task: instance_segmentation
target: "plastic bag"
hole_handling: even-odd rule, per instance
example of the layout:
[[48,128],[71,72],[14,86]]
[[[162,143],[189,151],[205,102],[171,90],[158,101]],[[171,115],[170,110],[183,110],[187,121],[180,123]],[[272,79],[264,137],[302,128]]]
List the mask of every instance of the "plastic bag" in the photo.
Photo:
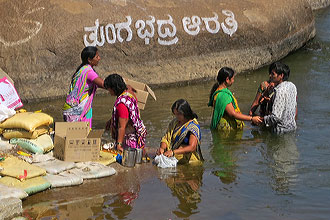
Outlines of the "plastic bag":
[[15,109],[23,106],[23,105],[19,96],[13,84],[6,78],[8,77],[2,77],[4,78],[0,79],[0,103],[11,109]]
[[0,122],[1,122],[10,117],[11,117],[16,114],[16,111],[12,109],[10,109],[4,105],[0,103]]
[[157,155],[154,160],[154,161],[157,165],[157,166],[161,168],[165,168],[176,167],[177,165],[178,160],[173,156],[174,157],[167,157],[162,154],[161,155]]

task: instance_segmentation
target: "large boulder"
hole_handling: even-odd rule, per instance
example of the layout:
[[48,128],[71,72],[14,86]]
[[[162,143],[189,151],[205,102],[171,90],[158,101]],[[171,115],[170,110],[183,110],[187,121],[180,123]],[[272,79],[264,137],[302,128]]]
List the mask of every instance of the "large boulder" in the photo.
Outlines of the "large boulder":
[[300,47],[315,35],[314,20],[310,4],[305,0],[205,0],[201,1],[193,0],[138,0],[132,1],[117,0],[0,0],[1,21],[0,26],[0,67],[12,77],[22,99],[39,99],[62,96],[67,92],[72,74],[80,63],[80,51],[87,45],[97,45],[102,58],[96,70],[103,78],[113,72],[153,85],[164,84],[201,79],[215,76],[219,68],[225,65],[240,71],[255,69],[285,56],[290,52]]

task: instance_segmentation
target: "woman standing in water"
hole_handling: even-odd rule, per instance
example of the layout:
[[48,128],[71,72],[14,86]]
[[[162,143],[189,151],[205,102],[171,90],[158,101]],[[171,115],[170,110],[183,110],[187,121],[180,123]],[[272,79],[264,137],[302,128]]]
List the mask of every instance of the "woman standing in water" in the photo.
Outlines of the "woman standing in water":
[[219,70],[217,77],[217,83],[215,83],[210,93],[209,102],[208,106],[212,106],[214,108],[213,113],[211,124],[211,129],[226,130],[238,130],[243,129],[244,125],[244,121],[251,121],[255,124],[260,124],[262,121],[259,116],[251,116],[245,115],[241,113],[237,103],[236,99],[228,88],[234,83],[235,74],[234,70],[228,67],[224,67]]
[[200,126],[197,120],[198,116],[192,111],[190,106],[188,102],[183,99],[178,99],[172,106],[171,110],[175,117],[170,123],[167,131],[165,135],[161,141],[160,147],[157,152],[157,155],[163,154],[168,157],[174,156],[178,159],[178,163],[181,164],[195,162],[199,161],[203,161],[200,147],[201,135]]
[[71,80],[70,89],[65,102],[63,109],[63,115],[64,121],[71,122],[80,121],[84,121],[89,122],[90,129],[92,126],[92,103],[97,87],[104,88],[103,83],[104,85],[103,79],[99,77],[97,73],[94,71],[94,67],[99,64],[100,58],[97,48],[92,46],[88,46],[90,47],[85,47],[81,53],[81,58],[82,62],[73,75]]
[[116,149],[123,152],[123,149],[128,147],[135,148],[144,148],[145,144],[145,140],[147,132],[142,120],[141,121],[139,109],[137,104],[137,100],[133,91],[135,90],[130,87],[128,88],[123,79],[120,75],[116,74],[111,74],[105,79],[104,84],[105,89],[109,91],[111,95],[117,97],[113,109],[112,116],[111,120],[107,122],[106,129],[110,129],[112,138],[116,140]]

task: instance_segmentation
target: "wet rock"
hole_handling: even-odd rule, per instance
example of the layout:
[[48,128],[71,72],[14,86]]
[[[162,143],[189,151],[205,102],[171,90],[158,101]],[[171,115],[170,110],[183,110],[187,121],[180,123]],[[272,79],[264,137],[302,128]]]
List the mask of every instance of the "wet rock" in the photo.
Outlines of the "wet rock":
[[223,66],[231,66],[239,72],[259,68],[283,57],[302,46],[315,35],[314,18],[310,4],[304,0],[247,0],[235,1],[227,0],[181,1],[138,0],[134,1],[120,0],[49,0],[45,1],[35,0],[0,0],[0,12],[2,16],[0,39],[0,67],[11,76],[20,95],[23,100],[44,99],[64,96],[68,90],[71,77],[80,62],[80,52],[87,45],[95,45],[99,48],[101,60],[96,70],[102,78],[113,72],[119,73],[126,77],[153,85],[159,85],[211,78],[215,77],[217,70]]
[[313,10],[315,10],[328,7],[330,4],[330,0],[308,0],[308,1],[310,4]]
[[321,51],[323,46],[319,41],[314,40],[309,42],[304,46],[304,49],[309,50],[317,51]]
[[21,215],[22,211],[22,202],[20,199],[11,197],[12,198],[8,198],[0,200],[0,219],[5,219],[3,220],[10,219],[11,219],[20,215]]

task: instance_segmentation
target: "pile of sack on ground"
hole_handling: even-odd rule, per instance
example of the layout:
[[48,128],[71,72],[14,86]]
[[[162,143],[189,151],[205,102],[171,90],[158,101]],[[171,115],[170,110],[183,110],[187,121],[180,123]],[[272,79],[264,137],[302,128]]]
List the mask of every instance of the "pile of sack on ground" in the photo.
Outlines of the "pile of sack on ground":
[[52,149],[54,148],[52,136],[50,134],[50,126],[53,122],[53,118],[48,114],[40,112],[14,112],[6,115],[7,118],[0,122],[0,132],[2,136],[0,142],[0,200],[5,198],[14,197],[22,199],[30,195],[47,189],[53,187],[60,187],[77,185],[82,184],[85,179],[99,178],[109,176],[117,173],[112,167],[106,166],[116,161],[115,154],[108,152],[100,151],[100,160],[88,162],[69,162],[56,159],[53,155]]
[[19,112],[14,115],[3,121],[0,125],[0,129],[2,129],[2,136],[6,139],[10,140],[10,144],[16,144],[29,151],[33,153],[45,153],[53,149],[53,142],[49,134],[50,130],[50,126],[53,122],[53,118],[46,113],[38,112]]

